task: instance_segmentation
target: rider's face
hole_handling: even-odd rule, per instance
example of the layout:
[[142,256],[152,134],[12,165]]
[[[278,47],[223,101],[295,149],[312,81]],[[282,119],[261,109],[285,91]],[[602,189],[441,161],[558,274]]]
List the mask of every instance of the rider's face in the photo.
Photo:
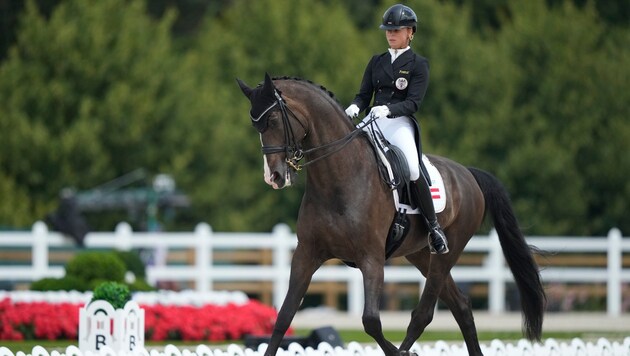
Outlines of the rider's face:
[[412,34],[412,29],[407,27],[405,28],[390,30],[386,30],[386,38],[391,49],[401,49],[407,47],[409,44],[410,38]]

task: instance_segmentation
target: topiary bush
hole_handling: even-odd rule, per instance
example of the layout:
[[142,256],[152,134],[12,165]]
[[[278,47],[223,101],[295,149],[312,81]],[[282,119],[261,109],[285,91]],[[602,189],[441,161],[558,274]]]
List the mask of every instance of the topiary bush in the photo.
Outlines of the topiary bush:
[[93,296],[91,302],[98,300],[104,300],[108,302],[116,309],[122,309],[129,300],[131,300],[131,293],[129,289],[126,285],[120,283],[114,282],[104,282],[95,288],[93,292]]
[[130,283],[126,283],[132,292],[139,292],[154,291],[157,289],[147,283],[145,279],[136,279],[136,280]]
[[99,280],[119,282],[123,282],[126,270],[125,265],[115,253],[111,252],[86,251],[78,254],[65,265],[66,276],[72,276],[87,282],[88,284],[95,280]]
[[125,276],[127,271],[132,272],[136,280],[129,280],[127,284],[132,291],[149,291],[156,290],[145,281],[145,267],[138,253],[134,251],[85,251],[78,254],[65,265],[66,276],[62,278],[46,278],[33,282],[30,287],[31,290],[44,291],[74,290],[82,292],[94,289],[104,282],[111,281],[125,283]]
[[45,278],[38,280],[34,282],[30,285],[30,290],[39,291],[68,291],[75,290],[81,292],[83,292],[90,289],[86,282],[76,277],[72,276],[66,276],[62,278]]

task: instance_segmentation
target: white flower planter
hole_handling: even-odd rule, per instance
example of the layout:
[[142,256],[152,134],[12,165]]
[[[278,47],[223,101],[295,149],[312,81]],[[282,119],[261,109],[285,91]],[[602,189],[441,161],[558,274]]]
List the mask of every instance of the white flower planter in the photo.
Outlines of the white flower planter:
[[88,352],[98,353],[102,348],[107,347],[119,353],[141,353],[144,349],[145,316],[143,311],[135,301],[131,301],[127,302],[123,309],[114,309],[111,304],[103,300],[96,300],[83,307],[80,308],[79,319],[79,349],[84,353]]

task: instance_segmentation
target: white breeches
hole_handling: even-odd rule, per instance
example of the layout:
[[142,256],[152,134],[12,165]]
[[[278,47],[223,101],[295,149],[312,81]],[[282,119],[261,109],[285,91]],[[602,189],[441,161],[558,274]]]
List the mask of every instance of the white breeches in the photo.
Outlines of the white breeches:
[[380,128],[384,136],[389,142],[402,150],[405,156],[409,166],[410,176],[410,181],[415,181],[420,178],[420,170],[418,153],[414,137],[414,127],[410,117],[404,116],[393,118],[381,118],[376,120],[376,122]]

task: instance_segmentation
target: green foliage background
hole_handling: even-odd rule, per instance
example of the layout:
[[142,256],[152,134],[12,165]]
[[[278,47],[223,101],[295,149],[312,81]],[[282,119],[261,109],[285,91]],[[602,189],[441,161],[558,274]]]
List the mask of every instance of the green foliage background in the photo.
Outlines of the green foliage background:
[[[333,90],[342,105],[347,105],[358,88],[365,65],[372,54],[386,50],[384,35],[377,27],[383,12],[393,1],[243,0],[209,2],[181,1],[173,8],[165,1],[120,0],[31,2],[15,7],[15,24],[9,24],[0,64],[0,226],[26,228],[56,208],[59,191],[64,187],[91,188],[141,167],[153,173],[169,173],[194,204],[165,228],[173,230],[190,229],[199,221],[209,222],[215,230],[268,231],[278,222],[295,223],[303,186],[277,192],[263,184],[259,137],[248,121],[248,103],[234,82],[237,76],[252,85],[262,80],[264,73],[304,77]],[[479,1],[416,0],[407,2],[420,16],[420,25],[412,47],[431,61],[431,83],[419,116],[423,126],[425,150],[494,172],[506,184],[527,234],[604,234],[613,226],[629,233],[630,170],[630,38],[628,4],[614,0],[594,2],[493,0]],[[93,228],[110,230],[114,227],[95,221]]]

